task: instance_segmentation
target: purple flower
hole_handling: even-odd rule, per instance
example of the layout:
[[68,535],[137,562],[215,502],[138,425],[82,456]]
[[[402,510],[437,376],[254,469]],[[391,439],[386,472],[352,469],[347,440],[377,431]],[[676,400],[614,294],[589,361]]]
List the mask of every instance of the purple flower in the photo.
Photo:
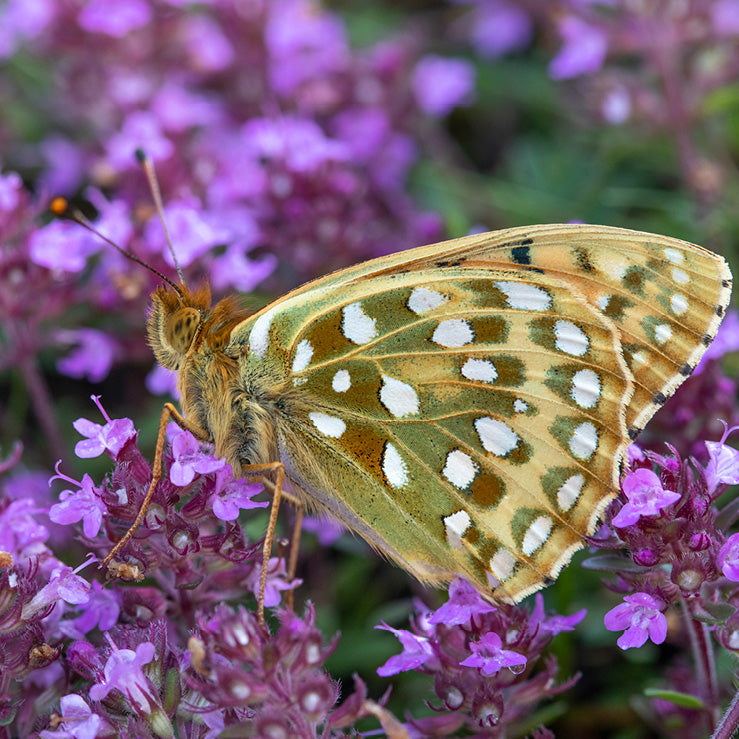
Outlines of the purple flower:
[[54,731],[41,731],[39,735],[41,739],[95,739],[103,727],[104,721],[100,715],[93,713],[89,706],[81,696],[76,694],[67,694],[60,699],[60,712],[62,717],[61,728]]
[[[703,372],[710,361],[721,358],[726,354],[739,350],[739,311],[735,310],[729,310],[720,326],[716,336],[701,358],[692,375],[697,375]],[[739,7],[739,0],[737,0],[737,4]]]
[[225,459],[217,459],[210,454],[202,450],[200,444],[194,436],[189,432],[172,423],[167,427],[167,434],[170,439],[172,452],[174,457],[169,473],[170,481],[175,485],[182,487],[190,484],[197,474],[208,474],[221,468],[226,464]]
[[[79,605],[87,602],[89,598],[90,584],[68,566],[60,565],[52,571],[49,582],[35,594],[33,598],[23,606],[22,617],[26,621],[35,614],[60,600],[72,605]],[[82,564],[78,569],[88,565],[89,561]]]
[[739,582],[739,534],[735,533],[729,537],[718,553],[717,562],[725,576],[730,580]]
[[128,700],[142,713],[147,714],[152,712],[158,702],[154,696],[154,689],[150,682],[143,674],[142,667],[152,661],[155,655],[155,645],[150,642],[143,642],[137,646],[135,650],[114,648],[107,660],[104,669],[104,679],[90,688],[89,695],[94,700],[102,700],[113,690],[118,690],[127,696]]
[[95,243],[85,231],[75,224],[56,220],[34,231],[29,238],[29,256],[34,263],[52,270],[61,270],[71,272],[81,272],[87,264],[87,258],[101,247]]
[[227,69],[234,59],[235,55],[234,48],[224,31],[222,25],[215,22],[204,14],[199,13],[189,16],[183,25],[184,39],[191,62],[195,68],[207,72],[214,72]]
[[[287,574],[286,569],[285,562],[283,558],[274,557],[269,559],[267,577],[264,596],[264,603],[265,607],[273,607],[278,605],[281,601],[281,591],[291,590],[299,586],[303,582],[298,577],[291,580],[285,579]],[[246,581],[247,587],[249,587],[257,598],[258,597],[261,572],[261,565],[254,568]]]
[[134,156],[136,149],[143,148],[153,161],[166,160],[173,154],[174,150],[173,144],[163,133],[157,120],[152,113],[137,111],[127,117],[119,131],[111,136],[107,144],[107,155],[109,163],[117,170],[123,171],[138,166]]
[[405,630],[392,628],[383,622],[380,626],[374,628],[390,631],[399,639],[404,651],[400,654],[392,656],[388,661],[377,669],[377,674],[383,677],[394,675],[401,672],[415,669],[425,664],[434,657],[434,651],[427,637],[417,635]]
[[55,332],[56,341],[78,345],[67,356],[57,361],[56,366],[61,373],[74,378],[86,378],[91,382],[100,382],[107,376],[113,364],[117,348],[116,344],[107,334],[94,329],[83,328],[74,330],[62,330]]
[[706,482],[710,492],[714,492],[719,484],[730,485],[739,483],[739,451],[725,444],[729,435],[739,427],[735,426],[728,428],[725,422],[721,421],[724,426],[724,433],[718,442],[708,441],[704,442],[710,457],[705,468]]
[[626,630],[617,641],[618,646],[623,650],[633,647],[641,647],[649,639],[656,644],[660,644],[665,640],[667,631],[667,620],[661,611],[664,607],[664,603],[655,597],[642,592],[638,592],[624,597],[625,602],[611,609],[604,617],[604,622],[607,629],[611,631]]
[[106,424],[101,426],[83,418],[77,419],[73,424],[74,428],[82,435],[88,438],[75,444],[75,454],[81,458],[91,458],[96,457],[106,451],[114,460],[127,441],[135,437],[137,433],[132,421],[127,418],[111,420],[100,403],[100,396],[92,396],[92,398],[106,420]]
[[634,524],[643,516],[656,516],[665,508],[681,498],[679,493],[664,489],[658,476],[651,470],[644,468],[640,468],[627,474],[622,484],[622,489],[628,500],[612,521],[613,525],[620,528]]
[[89,600],[79,606],[80,615],[72,622],[76,631],[84,635],[96,627],[101,631],[106,631],[113,627],[118,621],[120,610],[121,594],[110,588],[105,588],[96,580],[92,580]]
[[503,649],[501,637],[494,632],[488,632],[478,641],[469,643],[472,654],[458,664],[469,667],[478,667],[484,675],[488,676],[499,672],[502,668],[507,667],[516,674],[521,672],[527,661],[526,657],[515,651]]
[[470,38],[478,53],[487,58],[495,58],[512,51],[526,47],[533,36],[533,24],[525,10],[514,3],[503,0],[472,0],[473,9],[469,20]]
[[259,502],[252,501],[252,497],[265,489],[261,483],[250,483],[243,479],[234,479],[232,468],[230,464],[226,464],[215,472],[215,486],[212,498],[212,507],[214,515],[221,520],[228,521],[237,520],[241,508],[245,510],[260,507],[265,507],[269,505],[267,501]]
[[608,40],[606,34],[598,27],[590,24],[576,16],[567,16],[559,23],[559,31],[564,45],[550,63],[549,72],[552,79],[557,80],[565,79],[597,72],[603,66],[608,48]]
[[47,528],[35,520],[34,515],[43,511],[29,498],[23,498],[11,502],[4,510],[0,511],[0,551],[8,552],[12,554],[14,558],[37,555],[46,549],[44,543],[48,539],[49,533]]
[[256,286],[273,273],[279,261],[273,254],[266,254],[254,260],[246,255],[247,250],[242,246],[231,244],[221,256],[214,261],[209,274],[210,280],[214,288],[219,290],[234,289],[245,292],[252,292]]
[[714,0],[710,5],[710,13],[713,30],[717,35],[722,36],[739,35],[739,0]]
[[572,631],[577,624],[581,622],[587,613],[585,608],[569,616],[564,616],[557,614],[547,617],[544,610],[544,599],[540,592],[535,595],[535,606],[530,616],[529,625],[530,631],[539,630],[553,636],[559,633],[567,631]]
[[[226,242],[230,236],[225,229],[212,225],[205,216],[201,206],[195,202],[175,201],[169,203],[163,212],[172,243],[176,244],[178,261],[181,267],[186,267],[215,245]],[[151,218],[147,225],[146,234],[147,242],[163,254],[165,261],[174,266],[173,258],[167,245],[159,216]]]
[[345,526],[333,518],[318,516],[305,516],[303,520],[302,530],[316,535],[319,544],[323,547],[328,547],[338,540],[346,531]]
[[146,387],[149,392],[155,395],[170,395],[176,398],[180,397],[177,387],[178,373],[175,371],[167,369],[160,364],[156,364],[156,366],[150,371],[145,380]]
[[449,585],[449,600],[433,613],[428,620],[429,624],[437,624],[442,623],[450,626],[454,625],[467,624],[474,615],[494,612],[496,608],[484,600],[476,590],[465,580],[457,578]]
[[445,116],[455,107],[469,101],[474,87],[475,73],[471,64],[463,60],[428,55],[420,60],[414,70],[412,78],[413,91],[421,109],[431,116]]
[[60,502],[51,506],[49,513],[49,518],[56,523],[67,525],[83,520],[83,534],[89,538],[95,537],[100,529],[103,517],[107,510],[89,475],[85,473],[81,482],[77,482],[59,473],[57,468],[57,474],[50,479],[65,479],[79,486],[79,490],[63,490],[59,495]]
[[23,184],[20,175],[14,172],[0,174],[0,212],[11,212],[20,204],[20,196],[23,191]]
[[106,0],[88,0],[78,15],[79,26],[87,31],[103,33],[116,37],[122,37],[134,30],[144,26],[151,21],[151,11],[147,3],[142,0],[117,0],[112,5]]

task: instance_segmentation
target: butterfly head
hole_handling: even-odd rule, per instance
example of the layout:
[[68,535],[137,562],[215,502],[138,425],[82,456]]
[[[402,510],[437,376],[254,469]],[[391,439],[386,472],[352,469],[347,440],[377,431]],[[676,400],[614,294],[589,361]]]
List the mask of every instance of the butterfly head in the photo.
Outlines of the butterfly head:
[[151,307],[147,322],[147,340],[160,364],[169,370],[179,370],[188,355],[202,348],[214,351],[222,349],[229,341],[231,330],[247,316],[248,312],[240,309],[235,298],[229,296],[211,307],[211,292],[208,284],[204,283],[192,292],[184,283],[174,288],[166,284],[160,285],[151,295]]

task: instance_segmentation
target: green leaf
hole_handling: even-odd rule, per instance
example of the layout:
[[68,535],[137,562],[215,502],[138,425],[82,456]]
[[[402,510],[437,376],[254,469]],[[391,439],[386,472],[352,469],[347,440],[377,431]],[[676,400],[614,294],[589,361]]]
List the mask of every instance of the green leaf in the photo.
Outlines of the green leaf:
[[695,709],[704,709],[705,707],[703,700],[694,695],[672,690],[653,688],[648,688],[643,692],[647,697],[660,699],[668,701],[680,707]]

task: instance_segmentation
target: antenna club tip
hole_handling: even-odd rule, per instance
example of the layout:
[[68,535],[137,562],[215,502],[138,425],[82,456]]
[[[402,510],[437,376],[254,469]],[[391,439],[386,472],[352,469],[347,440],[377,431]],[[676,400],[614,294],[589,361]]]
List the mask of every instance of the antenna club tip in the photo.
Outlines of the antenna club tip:
[[141,165],[147,161],[148,157],[144,149],[140,147],[137,147],[134,153],[137,160]]
[[67,199],[63,197],[56,197],[52,199],[49,205],[49,210],[56,216],[60,217],[64,216],[68,214],[69,206]]

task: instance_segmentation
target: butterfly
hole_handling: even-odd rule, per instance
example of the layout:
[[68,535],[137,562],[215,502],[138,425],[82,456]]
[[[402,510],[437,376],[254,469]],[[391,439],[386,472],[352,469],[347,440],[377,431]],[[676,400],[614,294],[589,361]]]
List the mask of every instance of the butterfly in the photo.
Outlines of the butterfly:
[[[274,523],[284,476],[306,508],[332,516],[421,581],[436,586],[462,576],[491,601],[515,602],[552,581],[594,530],[607,505],[616,496],[626,448],[665,401],[690,374],[716,334],[730,299],[732,278],[724,259],[700,247],[664,236],[594,225],[542,225],[479,234],[386,256],[344,269],[304,285],[250,316],[230,297],[212,305],[207,285],[195,290],[168,281],[154,292],[147,327],[148,340],[159,363],[177,373],[183,414],[168,404],[162,416],[152,492],[160,469],[164,429],[170,417],[215,447],[215,454],[246,474],[277,473],[270,528]],[[269,531],[264,561],[272,545]]]

